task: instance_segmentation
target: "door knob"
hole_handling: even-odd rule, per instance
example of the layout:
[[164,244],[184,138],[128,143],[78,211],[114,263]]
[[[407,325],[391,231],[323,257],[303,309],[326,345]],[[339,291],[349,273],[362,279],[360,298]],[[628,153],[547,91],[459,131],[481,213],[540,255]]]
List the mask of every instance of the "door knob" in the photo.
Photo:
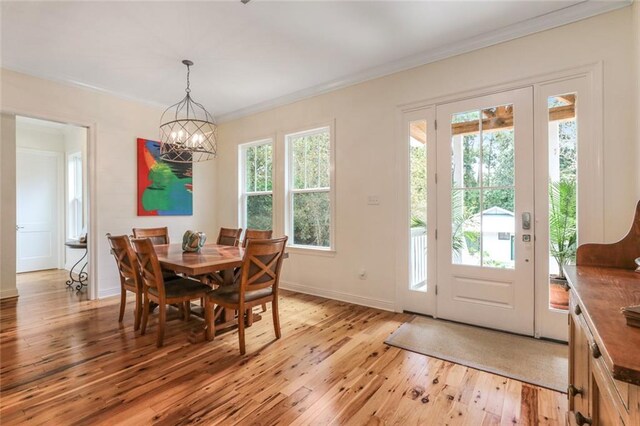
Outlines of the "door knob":
[[578,412],[575,413],[575,417],[576,423],[580,426],[587,425],[591,425],[592,423],[592,419],[590,418],[585,417],[583,414],[578,411]]

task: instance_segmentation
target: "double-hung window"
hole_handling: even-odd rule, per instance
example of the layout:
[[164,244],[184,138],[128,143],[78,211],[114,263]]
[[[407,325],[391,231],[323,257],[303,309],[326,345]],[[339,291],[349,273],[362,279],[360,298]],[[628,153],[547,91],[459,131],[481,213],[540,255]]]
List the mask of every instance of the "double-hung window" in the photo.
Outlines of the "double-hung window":
[[319,249],[333,249],[333,215],[332,184],[333,180],[332,147],[332,134],[330,126],[305,131],[286,135],[287,165],[286,169],[287,179],[287,197],[286,230],[291,245]]
[[273,230],[273,144],[271,138],[246,144],[240,145],[240,196],[240,222],[242,227],[246,229]]
[[68,171],[68,221],[67,226],[69,239],[78,239],[81,235],[84,227],[83,220],[83,189],[82,156],[80,152],[76,152],[68,155],[67,169]]

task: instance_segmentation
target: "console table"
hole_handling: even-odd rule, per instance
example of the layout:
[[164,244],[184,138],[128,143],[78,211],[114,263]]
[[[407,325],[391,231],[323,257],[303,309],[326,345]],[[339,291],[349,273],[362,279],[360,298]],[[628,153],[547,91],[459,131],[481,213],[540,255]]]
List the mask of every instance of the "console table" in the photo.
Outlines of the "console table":
[[[67,287],[72,289],[75,284],[76,291],[80,291],[82,288],[87,286],[88,275],[85,271],[87,264],[86,260],[88,253],[87,243],[78,241],[67,241],[64,246],[74,249],[80,249],[84,250],[84,254],[72,267],[69,272],[69,278],[66,282]],[[84,261],[78,272],[74,272],[83,261]]]

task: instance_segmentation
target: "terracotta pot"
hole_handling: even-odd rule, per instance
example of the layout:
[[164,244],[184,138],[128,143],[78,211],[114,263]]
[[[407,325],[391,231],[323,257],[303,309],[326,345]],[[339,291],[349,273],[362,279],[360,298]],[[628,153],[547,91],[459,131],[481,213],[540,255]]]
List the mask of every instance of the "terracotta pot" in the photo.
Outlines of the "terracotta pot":
[[566,280],[558,279],[555,277],[550,277],[550,294],[549,292],[550,300],[550,307],[557,309],[564,310],[568,310],[568,306],[569,292],[565,288]]

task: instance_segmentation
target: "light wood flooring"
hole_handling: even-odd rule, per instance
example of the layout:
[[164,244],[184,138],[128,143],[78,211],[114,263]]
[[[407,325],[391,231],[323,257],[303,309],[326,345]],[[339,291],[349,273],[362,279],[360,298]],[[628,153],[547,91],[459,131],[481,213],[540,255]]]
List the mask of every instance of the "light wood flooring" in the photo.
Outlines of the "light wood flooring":
[[20,299],[0,303],[0,357],[0,424],[132,424],[266,424],[399,424],[404,425],[563,424],[567,405],[566,395],[384,345],[385,337],[412,317],[291,292],[283,292],[281,303],[282,339],[275,341],[270,314],[247,330],[247,356],[239,356],[236,332],[230,332],[211,342],[192,344],[187,341],[188,331],[199,323],[195,317],[188,323],[176,319],[167,323],[164,348],[155,348],[156,315],[151,317],[147,335],[141,336],[133,332],[133,302],[129,303],[123,324],[117,322],[119,297],[91,301],[64,286],[65,274],[61,270],[18,275]]

